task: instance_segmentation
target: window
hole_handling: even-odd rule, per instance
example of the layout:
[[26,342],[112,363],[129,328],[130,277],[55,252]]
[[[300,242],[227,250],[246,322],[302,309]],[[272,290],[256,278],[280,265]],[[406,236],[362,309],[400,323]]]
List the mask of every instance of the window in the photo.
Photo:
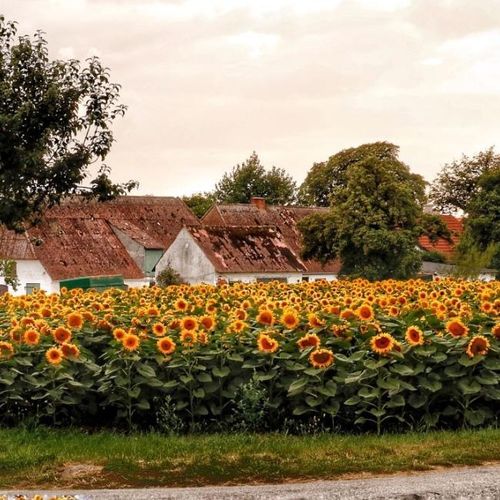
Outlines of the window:
[[39,290],[40,288],[40,283],[26,283],[25,289],[26,293],[26,295],[32,294],[35,290]]
[[145,249],[144,267],[144,271],[147,276],[154,276],[156,266],[159,261],[163,255],[163,250],[149,249]]

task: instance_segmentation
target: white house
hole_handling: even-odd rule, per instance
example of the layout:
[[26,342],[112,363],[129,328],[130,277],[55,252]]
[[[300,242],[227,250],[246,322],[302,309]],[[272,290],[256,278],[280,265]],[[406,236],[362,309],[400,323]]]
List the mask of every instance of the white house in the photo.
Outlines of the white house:
[[[201,219],[202,224],[213,227],[240,226],[261,226],[274,227],[280,232],[285,243],[292,253],[299,258],[302,246],[302,239],[298,224],[303,218],[313,214],[327,212],[329,208],[321,207],[311,207],[289,206],[268,205],[263,197],[253,197],[249,204],[215,204]],[[302,281],[312,281],[320,279],[332,280],[336,278],[340,268],[340,261],[329,262],[324,264],[316,260],[310,260],[300,259],[305,269],[302,273]]]
[[246,282],[279,280],[290,283],[301,282],[308,273],[306,265],[289,246],[279,228],[271,226],[226,226],[200,226],[183,228],[157,264],[157,274],[167,267],[175,269],[185,281],[191,284],[202,283],[216,284],[221,279],[227,282]]
[[179,198],[127,196],[105,203],[88,202],[74,198],[47,211],[40,224],[20,235],[0,227],[0,258],[14,260],[20,286],[17,291],[10,289],[13,294],[29,293],[34,289],[40,288],[50,292],[59,291],[59,282],[64,279],[88,276],[121,275],[128,286],[133,287],[148,285],[155,273],[155,267],[164,252],[171,244],[184,224],[196,225],[200,222]]
[[[33,245],[27,234],[18,234],[0,227],[0,258],[5,258],[14,261],[15,271],[19,285],[16,291],[11,287],[9,287],[10,293],[21,294],[30,293],[35,289],[41,288],[49,292],[58,291],[59,287],[58,282],[53,280],[36,255]],[[4,278],[0,276],[0,284],[5,284]]]

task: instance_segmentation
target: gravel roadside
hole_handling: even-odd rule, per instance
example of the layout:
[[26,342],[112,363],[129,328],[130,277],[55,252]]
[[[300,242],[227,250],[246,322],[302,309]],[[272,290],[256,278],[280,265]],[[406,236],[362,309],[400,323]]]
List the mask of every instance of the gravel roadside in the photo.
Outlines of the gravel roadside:
[[325,499],[360,500],[418,500],[443,499],[466,500],[472,499],[491,500],[500,500],[500,465],[459,468],[429,472],[402,474],[372,478],[269,485],[189,488],[160,488],[120,490],[52,491],[0,491],[0,495],[5,495],[13,499],[15,494],[25,494],[29,499],[36,493],[48,498],[52,495],[72,495],[79,500],[154,500],[158,499],[207,500],[226,500],[230,499],[249,500],[271,499],[276,500],[321,500]]

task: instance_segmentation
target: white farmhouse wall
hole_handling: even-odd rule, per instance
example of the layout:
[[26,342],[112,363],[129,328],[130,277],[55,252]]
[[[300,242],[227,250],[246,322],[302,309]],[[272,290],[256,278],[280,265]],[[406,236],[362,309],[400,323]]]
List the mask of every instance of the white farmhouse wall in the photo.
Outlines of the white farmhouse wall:
[[[50,293],[53,292],[59,292],[59,282],[51,279],[51,278],[39,260],[16,260],[17,272],[17,276],[20,283],[16,291],[9,287],[9,292],[14,295],[23,295],[26,291],[26,283],[39,283],[41,289]],[[0,283],[4,284],[3,278],[0,278]]]
[[156,276],[169,265],[179,273],[183,280],[190,284],[203,283],[215,284],[217,276],[213,265],[186,229],[184,227],[179,233],[177,237],[159,261],[156,267]]
[[124,279],[124,284],[128,286],[130,288],[140,288],[145,286],[149,286],[152,279],[153,278],[145,278],[141,279]]
[[238,281],[245,283],[251,283],[256,281],[259,279],[264,279],[268,280],[277,279],[281,279],[285,278],[288,283],[298,283],[302,281],[302,273],[264,273],[260,273],[219,273],[218,277],[219,276],[230,282]]
[[332,281],[337,280],[337,275],[333,274],[304,274],[304,278],[308,278],[310,282],[315,281],[321,280]]
[[135,241],[131,238],[124,232],[118,229],[111,224],[111,228],[115,234],[121,242],[129,254],[136,263],[141,270],[145,269],[144,268],[145,256],[145,249],[142,245]]

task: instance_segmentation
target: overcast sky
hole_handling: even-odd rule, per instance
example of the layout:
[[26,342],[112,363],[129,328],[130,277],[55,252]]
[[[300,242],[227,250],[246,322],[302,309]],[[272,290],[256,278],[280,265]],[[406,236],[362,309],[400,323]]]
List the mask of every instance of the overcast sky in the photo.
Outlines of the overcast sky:
[[265,166],[283,167],[300,183],[314,162],[322,161],[342,149],[383,139],[399,145],[401,159],[430,181],[445,162],[496,145],[500,126],[500,0],[1,0],[0,11],[7,19],[19,21],[19,33],[28,34],[38,29],[45,31],[52,57],[83,59],[96,53],[111,70],[112,80],[122,84],[122,102],[129,106],[126,115],[113,126],[116,142],[107,160],[116,180],[137,179],[141,185],[138,194],[179,195],[210,189],[223,174],[256,150]]

